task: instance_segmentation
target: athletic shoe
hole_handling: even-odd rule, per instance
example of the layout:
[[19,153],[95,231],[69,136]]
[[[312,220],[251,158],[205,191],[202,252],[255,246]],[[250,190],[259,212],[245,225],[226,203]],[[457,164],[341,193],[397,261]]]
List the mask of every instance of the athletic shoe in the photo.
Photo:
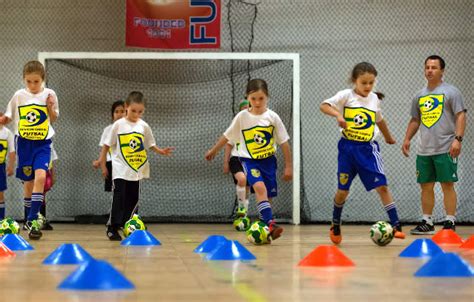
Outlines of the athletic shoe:
[[416,227],[411,230],[410,229],[410,234],[415,235],[432,235],[436,232],[435,231],[434,225],[432,225],[428,224],[426,220],[423,219]]
[[330,237],[331,241],[335,244],[339,244],[342,240],[341,230],[340,225],[338,225],[332,224],[330,230]]
[[271,240],[275,240],[280,237],[281,237],[282,231],[283,233],[283,228],[280,226],[276,224],[274,220],[273,220],[269,222],[270,237],[273,239]]
[[43,225],[42,230],[52,231],[54,229],[53,227],[47,219]]
[[247,209],[245,207],[241,206],[240,206],[237,208],[236,215],[237,218],[244,217],[247,215]]
[[42,233],[40,230],[40,226],[37,220],[32,220],[34,221],[27,221],[25,224],[26,227],[29,232],[28,233],[29,239],[34,240],[38,240],[42,237]]
[[455,231],[456,227],[455,228],[455,224],[454,222],[450,220],[446,220],[443,225],[443,229],[447,229],[450,230],[448,229]]
[[406,236],[405,235],[402,231],[402,229],[401,224],[398,224],[393,227],[393,233],[395,238],[400,239],[405,239]]
[[122,238],[119,233],[117,229],[118,228],[111,227],[113,226],[108,226],[106,232],[107,237],[112,241],[121,241],[122,239]]

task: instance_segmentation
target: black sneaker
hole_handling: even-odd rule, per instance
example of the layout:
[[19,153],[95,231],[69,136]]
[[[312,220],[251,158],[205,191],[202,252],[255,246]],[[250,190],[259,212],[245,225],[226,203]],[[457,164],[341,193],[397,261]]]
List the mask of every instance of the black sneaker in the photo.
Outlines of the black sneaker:
[[431,235],[435,233],[435,230],[434,225],[431,225],[426,222],[427,221],[423,219],[414,229],[410,230],[410,234],[415,235]]
[[46,220],[43,225],[42,228],[42,230],[51,231],[54,229],[48,220]]
[[455,231],[456,227],[455,228],[455,224],[454,222],[450,220],[446,220],[443,225],[443,229],[449,229]]
[[29,239],[34,240],[39,240],[42,236],[42,232],[40,231],[40,227],[38,221],[36,220],[32,220],[34,221],[27,221],[25,224],[26,227],[29,232],[28,233]]
[[117,229],[111,226],[108,226],[107,229],[106,234],[109,239],[109,240],[114,241],[121,241],[122,239],[122,238],[119,233]]

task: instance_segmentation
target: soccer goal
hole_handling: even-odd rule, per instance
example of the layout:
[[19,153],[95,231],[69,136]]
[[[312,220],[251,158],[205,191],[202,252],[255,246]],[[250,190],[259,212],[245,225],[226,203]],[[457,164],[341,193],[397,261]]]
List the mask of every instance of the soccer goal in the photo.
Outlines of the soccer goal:
[[[46,66],[47,86],[56,91],[59,99],[60,117],[55,125],[57,133],[53,144],[60,157],[56,165],[58,178],[57,186],[50,194],[49,215],[56,218],[106,214],[110,208],[111,194],[104,192],[100,173],[92,169],[91,162],[100,154],[98,145],[102,131],[111,121],[110,106],[116,99],[125,99],[130,91],[137,90],[142,91],[148,101],[144,117],[153,130],[158,146],[176,146],[174,156],[167,158],[150,153],[151,178],[142,183],[140,198],[140,214],[152,220],[171,222],[228,222],[234,208],[235,188],[230,175],[222,174],[223,152],[212,162],[205,162],[204,154],[225,130],[238,110],[239,101],[244,97],[246,84],[249,79],[262,78],[268,82],[270,96],[269,107],[280,115],[290,134],[293,157],[294,180],[290,183],[283,182],[280,177],[283,167],[281,149],[277,153],[279,168],[279,196],[274,200],[273,207],[277,220],[300,224],[300,79],[299,54],[289,53],[238,53],[168,52],[164,53],[134,52],[115,53],[77,52],[41,52],[38,59]],[[256,207],[251,196],[250,215],[256,215]]]

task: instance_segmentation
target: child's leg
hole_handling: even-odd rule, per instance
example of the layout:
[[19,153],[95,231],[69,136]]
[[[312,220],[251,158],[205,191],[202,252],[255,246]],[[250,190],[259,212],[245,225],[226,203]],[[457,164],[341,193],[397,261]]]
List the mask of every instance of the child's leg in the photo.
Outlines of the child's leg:
[[33,190],[34,185],[34,181],[32,180],[28,181],[24,181],[23,183],[24,201],[24,216],[25,222],[28,221],[28,217],[31,209],[31,198]]
[[344,204],[349,194],[349,190],[342,190],[338,189],[335,195],[334,201],[333,212],[333,216],[332,223],[335,225],[340,225],[342,221],[341,220],[342,212]]
[[44,194],[44,185],[46,177],[46,170],[40,169],[36,169],[34,173],[35,173],[35,177],[33,183],[33,187],[31,195],[31,207],[30,212],[28,216],[28,221],[32,221],[37,220],[40,209],[43,203],[44,197],[43,192]]
[[405,238],[405,236],[401,231],[401,226],[398,215],[395,203],[394,204],[393,199],[390,191],[386,185],[382,186],[380,186],[376,188],[376,190],[380,197],[386,211],[389,217],[391,225],[392,225],[395,231],[395,237],[400,238]]
[[137,209],[138,205],[139,197],[139,181],[126,181],[125,197],[124,202],[124,212],[122,220],[122,226],[130,219]]
[[268,200],[267,191],[266,187],[263,181],[257,181],[253,186],[257,203],[257,208],[259,212],[259,218],[264,222],[268,225],[273,218],[273,216],[271,206]]
[[113,199],[108,222],[107,223],[107,229],[106,234],[109,239],[115,241],[119,241],[123,239],[118,232],[121,225],[123,214],[123,210],[124,208],[123,203],[125,192],[125,180],[121,179],[114,179],[113,182]]
[[238,172],[234,174],[234,178],[235,178],[237,182],[236,187],[236,193],[238,202],[238,206],[237,215],[240,216],[245,216],[247,212],[248,206],[248,199],[246,198],[247,194],[247,187],[246,189],[247,180],[245,174],[242,172]]
[[5,209],[4,196],[4,192],[2,191],[0,191],[0,220],[3,220],[5,217]]

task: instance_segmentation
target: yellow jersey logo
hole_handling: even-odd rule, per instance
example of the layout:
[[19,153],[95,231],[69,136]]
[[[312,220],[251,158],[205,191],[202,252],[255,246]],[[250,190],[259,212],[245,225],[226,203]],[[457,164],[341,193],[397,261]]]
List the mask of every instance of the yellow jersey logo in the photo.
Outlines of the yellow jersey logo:
[[374,111],[369,110],[365,108],[360,107],[356,108],[346,107],[344,109],[344,117],[347,124],[347,128],[342,131],[344,137],[350,140],[357,141],[366,142],[370,141],[373,137],[375,128],[375,119],[376,115]]
[[22,168],[24,175],[28,176],[28,177],[32,175],[32,166],[25,166]]
[[259,170],[255,169],[251,169],[251,175],[255,178],[257,178],[261,176],[261,174]]
[[341,185],[346,185],[348,181],[349,177],[350,176],[346,173],[340,173],[339,176],[339,181]]
[[119,139],[120,149],[122,155],[127,164],[135,171],[137,171],[146,163],[147,159],[147,155],[144,144],[144,138],[143,134],[134,132],[133,133],[121,134],[118,135]]
[[439,120],[442,115],[444,106],[444,95],[428,95],[419,98],[418,102],[420,110],[422,124],[428,128],[430,128]]
[[30,140],[43,140],[47,137],[49,129],[48,115],[47,106],[33,104],[19,107],[19,116],[18,129],[19,135],[23,138]]
[[244,130],[242,132],[245,140],[245,144],[248,151],[252,159],[264,159],[269,157],[275,154],[274,141],[273,134],[274,126],[269,126],[265,127],[261,126],[257,126],[250,129]]
[[0,140],[0,164],[4,164],[5,163],[8,149],[8,144],[7,140]]

